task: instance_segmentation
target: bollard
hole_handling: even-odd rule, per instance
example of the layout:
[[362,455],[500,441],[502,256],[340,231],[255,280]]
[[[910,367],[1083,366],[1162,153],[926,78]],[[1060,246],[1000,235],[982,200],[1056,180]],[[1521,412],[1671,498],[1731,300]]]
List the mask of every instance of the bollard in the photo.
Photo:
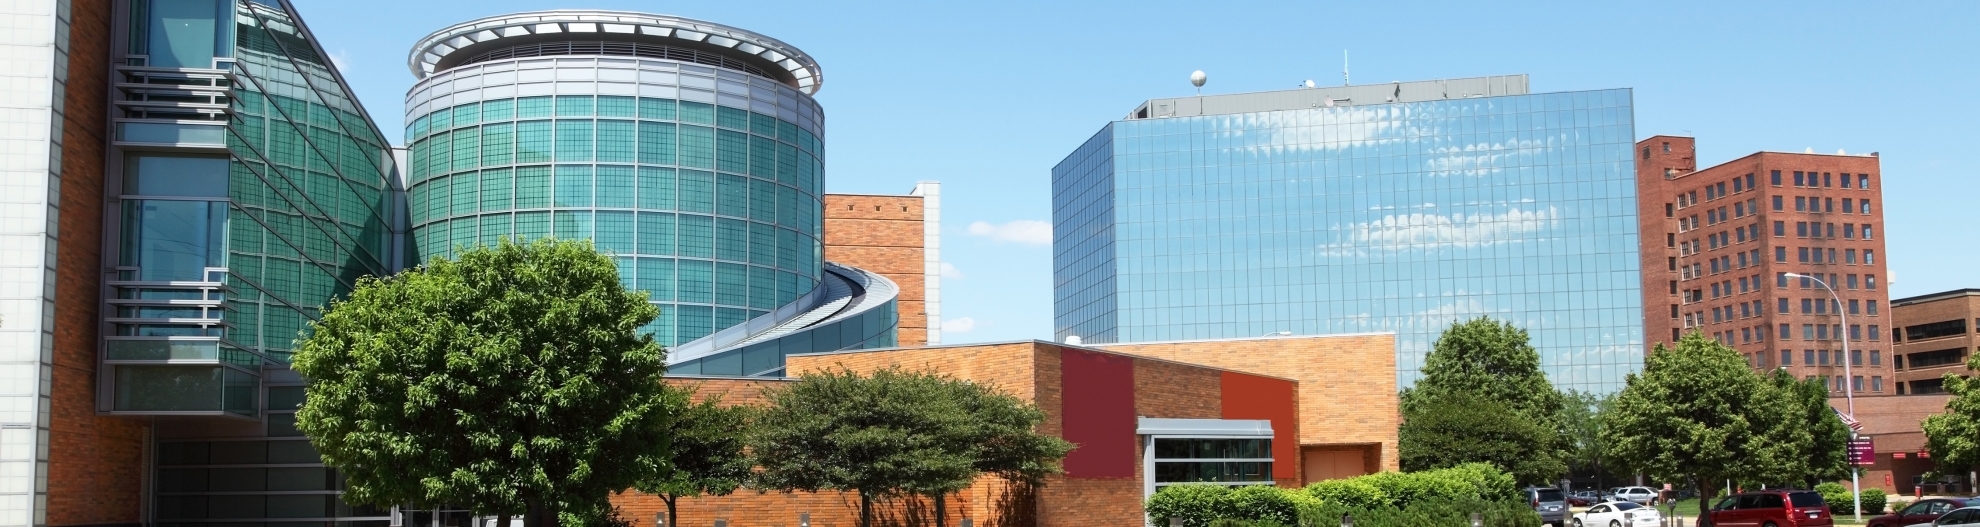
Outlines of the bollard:
[[1169,521],[1169,527],[1184,527],[1184,519],[1176,517],[1172,517]]
[[799,527],[810,527],[809,516],[809,512],[800,513],[799,523]]
[[960,520],[960,527],[973,527],[973,519],[965,518]]
[[655,523],[656,527],[667,527],[667,519],[665,511],[655,512]]
[[1353,527],[1354,523],[1352,518],[1351,513],[1344,513],[1342,517],[1341,523],[1341,527]]
[[713,527],[728,527],[728,523],[726,519],[716,519],[714,523]]
[[1483,519],[1481,513],[1474,512],[1470,516],[1470,523],[1471,527],[1483,527]]

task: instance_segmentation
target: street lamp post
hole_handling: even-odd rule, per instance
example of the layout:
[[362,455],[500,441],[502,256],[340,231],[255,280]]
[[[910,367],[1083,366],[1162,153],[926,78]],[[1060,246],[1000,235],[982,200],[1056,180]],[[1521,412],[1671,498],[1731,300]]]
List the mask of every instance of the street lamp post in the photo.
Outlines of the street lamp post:
[[[1854,419],[1853,387],[1854,379],[1851,367],[1854,358],[1849,352],[1849,327],[1847,323],[1847,314],[1835,290],[1823,280],[1814,276],[1795,273],[1785,273],[1787,277],[1811,280],[1828,292],[1834,302],[1833,307],[1840,318],[1842,334],[1837,336],[1842,343],[1842,360],[1845,373],[1843,383],[1849,418]],[[1853,453],[1846,454],[1849,460],[1852,476],[1853,511],[1855,520],[1861,522],[1861,506],[1860,483]],[[1855,439],[1856,433],[1852,430],[1850,439]]]

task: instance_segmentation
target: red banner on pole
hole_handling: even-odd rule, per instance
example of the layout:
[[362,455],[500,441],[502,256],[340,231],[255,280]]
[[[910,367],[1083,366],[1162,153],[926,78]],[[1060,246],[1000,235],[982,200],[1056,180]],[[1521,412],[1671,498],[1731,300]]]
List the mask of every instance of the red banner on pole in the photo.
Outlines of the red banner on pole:
[[1875,461],[1874,442],[1869,439],[1850,440],[1848,447],[1853,464],[1858,465],[1873,465]]

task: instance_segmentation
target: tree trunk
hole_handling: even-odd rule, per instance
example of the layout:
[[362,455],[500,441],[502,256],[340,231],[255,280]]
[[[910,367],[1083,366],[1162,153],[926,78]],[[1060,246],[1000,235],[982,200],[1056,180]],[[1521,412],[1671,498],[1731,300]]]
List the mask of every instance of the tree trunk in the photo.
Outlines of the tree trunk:
[[[497,527],[511,527],[512,523],[512,515],[506,511],[499,512],[499,516],[497,520]],[[481,526],[474,526],[477,527],[483,527]]]
[[1713,523],[1711,519],[1711,511],[1709,503],[1710,495],[1706,481],[1701,479],[1694,484],[1698,490],[1699,509],[1699,516],[1696,524],[1700,527],[1712,527]]
[[525,500],[527,507],[524,527],[558,527],[557,512],[543,503],[541,499],[533,497]]
[[859,523],[860,527],[871,527],[871,499],[864,490],[859,490],[860,504],[860,516]]
[[679,496],[669,493],[661,496],[667,507],[668,527],[676,527],[679,525],[678,521],[676,504]]
[[946,527],[946,514],[945,501],[946,493],[939,493],[934,496],[936,523],[936,527]]

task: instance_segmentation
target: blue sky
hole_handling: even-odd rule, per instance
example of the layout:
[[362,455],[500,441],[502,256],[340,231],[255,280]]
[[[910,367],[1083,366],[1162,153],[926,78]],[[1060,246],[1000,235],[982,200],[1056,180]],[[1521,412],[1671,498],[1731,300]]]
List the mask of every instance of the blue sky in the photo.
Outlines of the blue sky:
[[819,60],[826,78],[818,98],[827,111],[829,192],[906,193],[919,179],[944,182],[944,256],[955,273],[943,282],[947,343],[1051,337],[1050,168],[1080,142],[1145,99],[1191,93],[1187,75],[1198,68],[1210,74],[1205,94],[1287,89],[1310,78],[1323,85],[1341,83],[1341,50],[1349,51],[1355,83],[1526,73],[1537,92],[1634,87],[1638,138],[1659,134],[1696,135],[1702,168],[1759,150],[1881,152],[1893,298],[1980,285],[1980,275],[1966,266],[1980,258],[1980,187],[1971,153],[1979,151],[1980,2],[1657,2],[1028,2],[640,2],[624,0],[292,0],[389,137],[398,139],[404,92],[415,81],[405,66],[410,45],[433,30],[473,18],[526,10],[592,8],[644,11],[704,19],[761,32],[797,46]]

